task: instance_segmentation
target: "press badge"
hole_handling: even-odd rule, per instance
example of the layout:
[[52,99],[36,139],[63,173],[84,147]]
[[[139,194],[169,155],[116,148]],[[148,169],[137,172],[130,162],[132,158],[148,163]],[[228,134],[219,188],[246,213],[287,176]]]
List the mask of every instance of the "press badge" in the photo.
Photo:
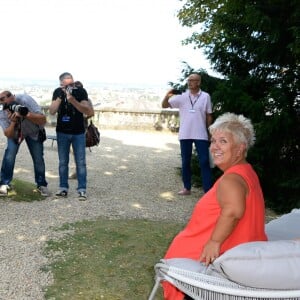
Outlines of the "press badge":
[[196,112],[195,109],[190,109],[189,112],[191,113],[195,113]]
[[62,117],[62,122],[70,122],[70,116],[66,115]]

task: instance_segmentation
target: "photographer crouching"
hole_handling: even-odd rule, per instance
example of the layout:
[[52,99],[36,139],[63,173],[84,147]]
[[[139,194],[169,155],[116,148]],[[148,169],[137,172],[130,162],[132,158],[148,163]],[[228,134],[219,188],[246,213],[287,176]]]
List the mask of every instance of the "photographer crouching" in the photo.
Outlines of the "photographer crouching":
[[11,187],[16,157],[21,143],[25,140],[33,161],[35,178],[38,191],[45,197],[50,195],[47,186],[48,185],[45,176],[44,150],[43,143],[46,138],[45,133],[44,126],[46,122],[46,118],[37,102],[30,96],[26,94],[13,95],[10,91],[4,91],[0,93],[0,124],[7,139],[7,146],[3,157],[1,169],[0,192],[0,196],[8,196],[8,191]]

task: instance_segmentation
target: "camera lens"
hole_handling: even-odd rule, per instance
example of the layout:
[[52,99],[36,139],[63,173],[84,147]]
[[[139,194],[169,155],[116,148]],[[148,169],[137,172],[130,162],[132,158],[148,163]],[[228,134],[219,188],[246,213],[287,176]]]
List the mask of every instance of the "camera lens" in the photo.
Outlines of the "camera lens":
[[177,89],[173,89],[172,92],[174,95],[179,95],[183,93],[181,91]]

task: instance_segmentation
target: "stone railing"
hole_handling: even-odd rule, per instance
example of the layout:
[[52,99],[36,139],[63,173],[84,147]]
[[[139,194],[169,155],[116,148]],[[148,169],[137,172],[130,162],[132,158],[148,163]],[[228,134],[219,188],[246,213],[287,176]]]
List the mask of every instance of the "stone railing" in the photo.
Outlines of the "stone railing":
[[[107,129],[123,129],[146,130],[156,130],[160,131],[165,130],[169,130],[173,132],[177,132],[179,128],[179,116],[177,110],[168,109],[145,111],[138,110],[106,108],[107,109],[95,109],[95,114],[93,118],[94,123],[100,128]],[[55,126],[56,122],[56,116],[51,116],[49,113],[49,107],[44,105],[43,110],[47,117],[47,121],[50,126]]]

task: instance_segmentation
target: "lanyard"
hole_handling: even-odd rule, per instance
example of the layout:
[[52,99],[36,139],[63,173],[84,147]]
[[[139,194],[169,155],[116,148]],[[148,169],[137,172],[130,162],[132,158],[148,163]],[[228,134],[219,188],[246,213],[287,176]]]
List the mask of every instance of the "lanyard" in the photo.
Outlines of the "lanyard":
[[189,97],[192,108],[193,111],[194,107],[194,106],[200,97],[202,92],[202,90],[199,95],[197,97],[195,101],[193,103],[190,95],[189,93]]

